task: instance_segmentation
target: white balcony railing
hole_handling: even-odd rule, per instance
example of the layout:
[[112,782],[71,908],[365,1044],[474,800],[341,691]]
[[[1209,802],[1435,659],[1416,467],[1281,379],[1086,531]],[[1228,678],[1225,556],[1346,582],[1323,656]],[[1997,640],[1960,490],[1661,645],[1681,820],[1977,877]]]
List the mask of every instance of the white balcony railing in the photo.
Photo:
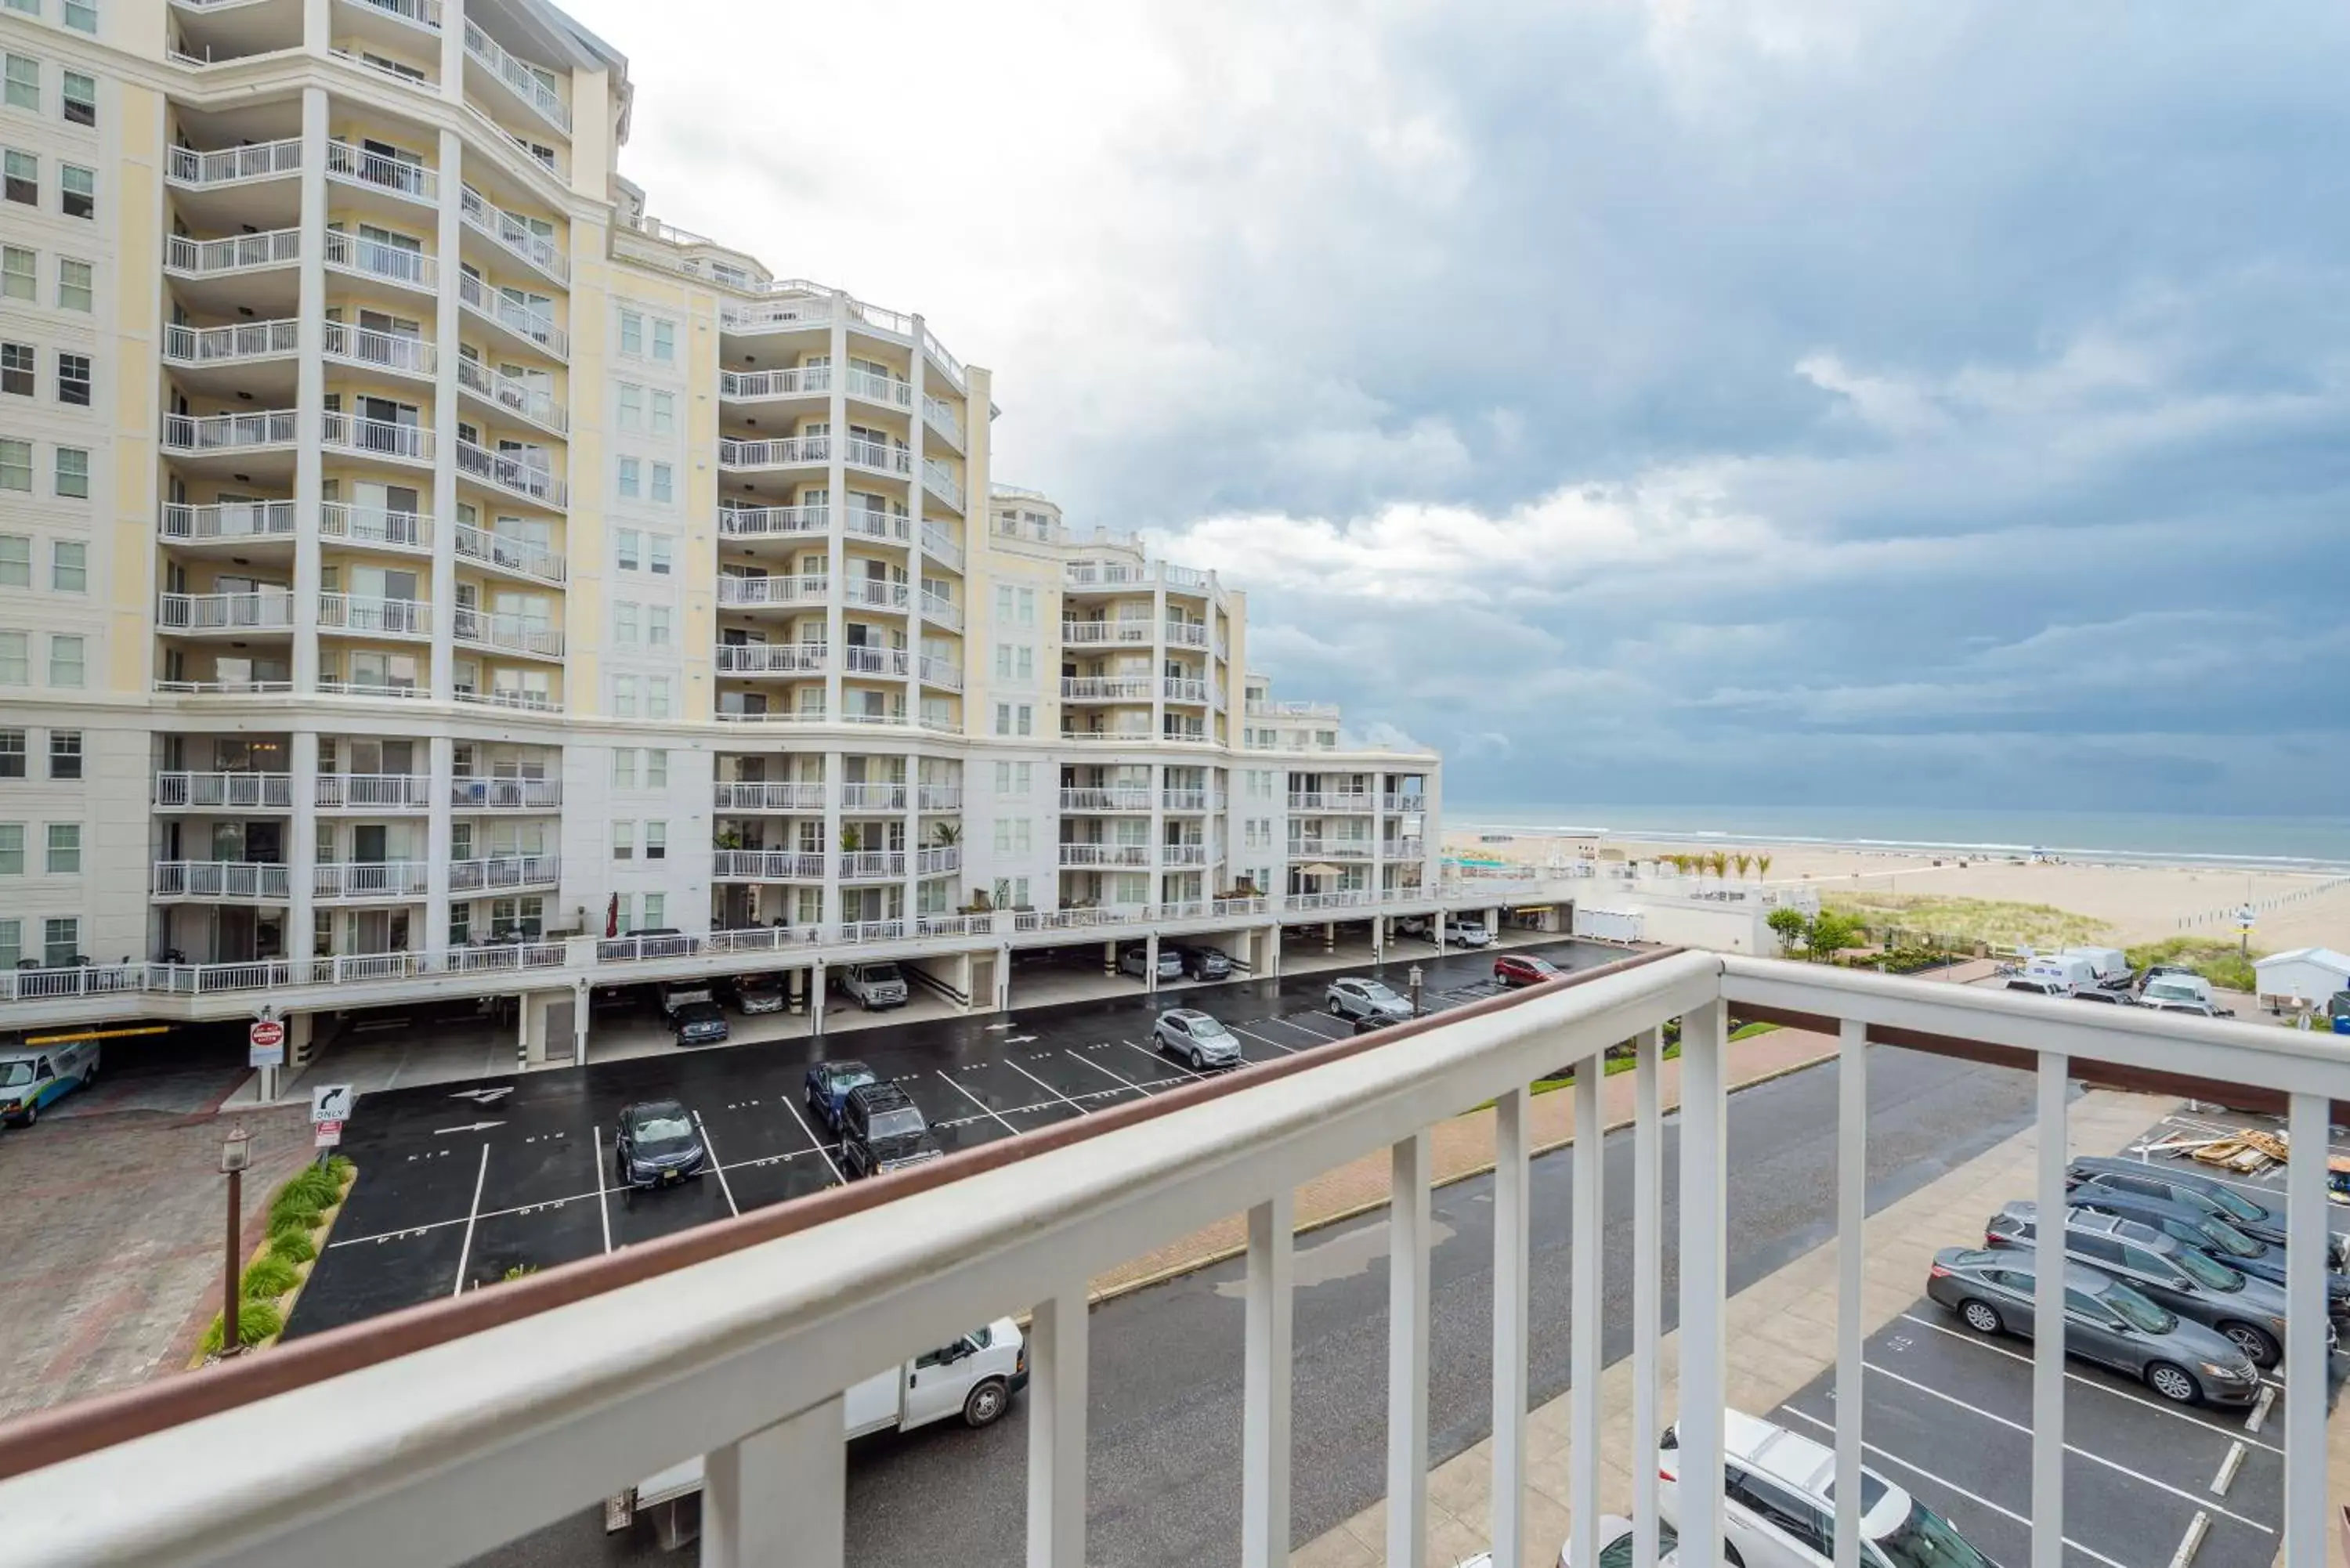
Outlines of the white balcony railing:
[[427,205],[437,202],[439,192],[437,171],[428,166],[373,151],[339,140],[327,142],[327,171],[329,178],[381,190]]
[[301,168],[303,143],[299,136],[210,151],[178,147],[171,148],[166,175],[169,184],[190,188],[205,188],[235,184],[297,173]]
[[420,337],[361,327],[332,320],[324,323],[323,349],[325,356],[341,362],[428,376],[437,369],[437,348],[431,340]]
[[721,469],[749,470],[826,463],[830,458],[830,438],[825,434],[751,441],[722,438],[719,443],[719,462]]
[[826,857],[822,853],[756,850],[715,850],[712,856],[712,876],[721,878],[739,880],[771,880],[792,879],[821,881],[825,876]]
[[284,773],[165,771],[153,775],[153,804],[160,809],[209,809],[286,810],[291,809],[291,775]]
[[507,410],[556,434],[568,433],[568,407],[556,400],[549,389],[505,375],[480,360],[461,357],[458,362],[458,379],[460,386]]
[[461,214],[464,223],[554,282],[568,283],[568,259],[549,234],[541,234],[527,218],[498,207],[469,184],[461,188]]
[[418,550],[430,549],[432,540],[432,519],[428,515],[345,503],[321,503],[319,532],[324,536],[390,549]]
[[852,366],[845,374],[843,385],[847,395],[900,409],[911,410],[913,399],[911,383],[901,379],[864,370]]
[[205,416],[166,414],[163,422],[163,447],[168,451],[193,455],[249,452],[292,444],[296,440],[297,418],[295,410],[286,410]]
[[560,881],[560,859],[555,855],[530,854],[500,856],[453,861],[449,866],[451,891],[468,892],[555,885]]
[[1207,846],[1201,843],[1169,843],[1160,845],[1160,865],[1172,867],[1203,867],[1208,864],[1209,857]]
[[471,274],[461,273],[459,279],[459,301],[465,309],[494,324],[517,339],[527,341],[556,359],[568,359],[567,333],[549,317],[530,308],[526,304],[510,297]]
[[1395,838],[1381,841],[1379,858],[1398,860],[1419,860],[1424,858],[1424,840],[1418,838]]
[[713,805],[718,810],[822,812],[826,807],[826,786],[820,782],[789,781],[718,781],[713,787]]
[[1149,620],[1139,618],[1112,620],[1065,621],[1062,626],[1062,639],[1066,645],[1113,645],[1148,647],[1152,643],[1152,628]]
[[1148,868],[1153,865],[1152,847],[1147,844],[1105,844],[1064,842],[1059,845],[1059,865],[1065,867],[1082,868],[1097,867]]
[[719,534],[726,537],[758,538],[779,535],[823,533],[828,525],[828,508],[822,504],[793,506],[722,507],[718,514]]
[[1204,703],[1208,700],[1209,687],[1204,680],[1179,679],[1165,679],[1162,683],[1162,691],[1165,701],[1195,704]]
[[952,629],[960,629],[962,624],[962,611],[950,599],[925,590],[920,595],[919,609],[921,618]]
[[962,483],[949,464],[940,459],[925,458],[923,465],[923,483],[925,488],[960,511],[964,504],[964,493]]
[[964,687],[962,665],[954,659],[924,654],[918,660],[919,677],[922,682],[946,690],[960,691]]
[[287,500],[186,504],[168,503],[161,508],[161,536],[182,543],[246,542],[291,537],[295,530],[295,503]]
[[430,810],[431,783],[429,776],[401,774],[346,774],[323,772],[315,776],[317,805],[322,808],[387,810],[396,811]]
[[549,547],[526,539],[460,523],[453,535],[455,554],[461,558],[549,584],[562,584],[567,578],[566,556]]
[[745,576],[721,574],[717,582],[717,603],[723,607],[751,607],[771,605],[824,603],[829,595],[829,578],[821,576]]
[[436,289],[438,275],[436,258],[422,252],[330,229],[326,235],[326,265],[338,270],[379,278],[423,290]]
[[1164,623],[1163,637],[1166,643],[1170,646],[1206,649],[1209,645],[1209,629],[1203,623],[1170,620]]
[[902,679],[909,672],[910,657],[907,649],[850,644],[842,649],[842,666],[845,671],[856,674],[889,676]]
[[819,365],[749,372],[722,371],[721,396],[723,400],[749,400],[821,394],[828,391],[831,385],[830,367]]
[[290,631],[294,621],[294,602],[290,589],[276,588],[248,592],[202,594],[160,594],[156,624],[161,629],[188,632]]
[[1151,701],[1153,683],[1149,677],[1065,677],[1061,682],[1061,696],[1065,701]]
[[910,540],[911,531],[910,521],[908,515],[863,505],[853,505],[845,511],[843,518],[844,532],[862,537],[903,543]]
[[327,898],[410,898],[421,896],[429,889],[430,867],[424,861],[399,861],[320,862],[313,867],[313,896]]
[[1370,839],[1318,838],[1295,837],[1288,840],[1287,857],[1294,860],[1333,859],[1369,859],[1374,852]]
[[569,133],[572,118],[561,94],[529,66],[511,55],[490,36],[469,19],[464,26],[464,47],[466,55],[481,64],[528,107],[556,130]]
[[1221,809],[1221,799],[1214,799],[1207,790],[1193,788],[1170,788],[1162,792],[1162,806],[1167,812],[1186,813],[1200,813],[1211,809]]
[[848,782],[840,786],[841,804],[845,811],[900,812],[907,806],[907,787],[904,784],[885,782]]
[[920,547],[925,556],[952,568],[961,569],[965,563],[966,556],[962,545],[938,525],[927,522],[921,526]]
[[843,598],[845,603],[859,607],[904,610],[909,604],[910,589],[906,583],[851,576],[843,581]]
[[[492,613],[460,605],[455,610],[454,639],[460,643],[548,658],[562,658],[566,640],[561,628],[542,618],[509,613]],[[511,706],[533,706],[528,693],[515,692]],[[493,692],[485,700],[495,701],[499,694]]]
[[325,411],[320,414],[321,442],[328,447],[367,456],[393,458],[417,462],[431,462],[435,452],[435,432],[422,426],[367,418],[338,411]]
[[[911,471],[911,454],[909,449],[852,436],[845,441],[844,461],[847,465],[865,471],[897,475],[910,474]],[[858,374],[851,371],[852,379]]]
[[941,400],[925,395],[923,415],[925,424],[959,452],[962,451],[964,443],[962,425],[959,415],[952,405]]
[[161,898],[193,898],[246,901],[284,901],[288,898],[289,869],[285,864],[218,861],[160,861],[152,865],[151,896]]
[[203,241],[175,234],[167,238],[165,265],[168,272],[189,276],[225,275],[291,265],[299,261],[301,233],[297,227]]
[[918,850],[916,856],[916,875],[920,876],[944,875],[960,870],[962,863],[962,848],[958,844],[928,847]]
[[320,694],[399,701],[420,701],[429,700],[432,694],[429,685],[421,685],[413,680],[387,679],[380,675],[342,679],[335,673],[332,658],[330,654],[322,663],[322,672],[316,688]]
[[1062,811],[1087,813],[1137,811],[1146,812],[1151,809],[1152,792],[1146,786],[1123,786],[1119,787],[1065,787],[1058,793]]
[[561,780],[512,776],[460,776],[452,780],[452,805],[460,812],[504,811],[526,812],[559,810],[563,798]]
[[959,810],[962,800],[962,785],[951,784],[923,783],[918,785],[918,808],[925,812]]
[[906,855],[901,850],[843,852],[838,857],[838,874],[843,880],[873,880],[902,877],[906,873]]
[[823,643],[721,644],[713,646],[713,666],[720,673],[805,675],[824,673],[828,668],[828,646]]
[[243,362],[289,356],[298,352],[299,322],[291,317],[203,328],[170,324],[164,329],[163,358],[175,365],[192,367]]
[[320,592],[317,597],[318,625],[321,629],[365,635],[405,638],[428,637],[432,634],[432,607],[429,602],[337,592]]
[[553,473],[544,462],[521,453],[492,451],[461,438],[454,444],[459,472],[511,494],[544,506],[559,509],[567,505],[567,486],[565,480]]
[[418,27],[438,31],[442,26],[442,6],[440,0],[357,0],[357,3],[367,4],[378,10]]
[[1288,796],[1290,810],[1367,812],[1373,809],[1374,797],[1367,791],[1290,791]]

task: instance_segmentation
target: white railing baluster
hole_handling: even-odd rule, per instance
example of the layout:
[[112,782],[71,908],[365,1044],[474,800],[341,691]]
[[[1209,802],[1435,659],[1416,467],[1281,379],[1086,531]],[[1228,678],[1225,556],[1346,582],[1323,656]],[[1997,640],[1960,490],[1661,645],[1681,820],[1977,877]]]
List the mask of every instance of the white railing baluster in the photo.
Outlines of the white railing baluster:
[[1030,1366],[1027,1544],[1027,1568],[1086,1568],[1088,1319],[1086,1290],[1083,1282],[1035,1305],[1029,1337]]
[[1661,1030],[1652,1027],[1639,1032],[1635,1045],[1634,1214],[1635,1243],[1633,1293],[1634,1339],[1633,1407],[1628,1465],[1633,1476],[1634,1563],[1647,1568],[1659,1561],[1658,1454],[1661,1435],[1659,1367],[1662,1325],[1662,1127],[1660,1085]]
[[1415,1568],[1424,1561],[1427,1534],[1428,1326],[1430,1272],[1430,1137],[1425,1128],[1391,1146],[1388,1453],[1388,1562],[1391,1568]]
[[[2042,1262],[2035,1269],[2033,1401],[2032,1568],[2063,1568],[2064,1427],[2064,1270]],[[2066,1185],[2068,1058],[2046,1052],[2038,1060],[2035,1199],[2038,1215],[2064,1215],[2068,1210]]]
[[1490,1532],[1495,1563],[1518,1563],[1523,1554],[1530,1288],[1530,1153],[1526,1122],[1531,1093],[1522,1085],[1496,1101],[1492,1467],[1490,1480]]
[[840,1568],[845,1557],[846,1450],[844,1401],[837,1396],[706,1455],[699,1562],[702,1568]]
[[[1867,1043],[1866,1023],[1847,1019],[1841,1023],[1838,1062],[1837,1256],[1838,1272],[1835,1386],[1835,1497],[1862,1497],[1864,1318],[1863,1293],[1866,1193]],[[1860,1509],[1842,1508],[1835,1512],[1835,1568],[1860,1568]]]
[[1679,1199],[1679,1368],[1678,1393],[1679,1534],[1687,1554],[1700,1565],[1718,1563],[1721,1532],[1725,1438],[1726,1168],[1726,1111],[1723,1064],[1726,1005],[1716,1000],[1683,1014],[1679,1060],[1681,1096]]
[[2289,1103],[2286,1189],[2287,1316],[2284,1369],[2292,1384],[2285,1395],[2284,1568],[2324,1568],[2327,1563],[2326,1277],[2330,1241],[2327,1175],[2330,1102],[2326,1096],[2295,1092]]
[[1603,1156],[1601,1102],[1605,1079],[1604,1052],[1575,1064],[1574,1117],[1570,1376],[1570,1422],[1573,1469],[1570,1479],[1572,1561],[1578,1563],[1596,1563],[1598,1551],[1599,1485],[1602,1470],[1601,1418],[1601,1343],[1604,1314]]
[[1290,1501],[1294,1195],[1286,1189],[1249,1210],[1244,1362],[1243,1568],[1286,1568],[1290,1556]]

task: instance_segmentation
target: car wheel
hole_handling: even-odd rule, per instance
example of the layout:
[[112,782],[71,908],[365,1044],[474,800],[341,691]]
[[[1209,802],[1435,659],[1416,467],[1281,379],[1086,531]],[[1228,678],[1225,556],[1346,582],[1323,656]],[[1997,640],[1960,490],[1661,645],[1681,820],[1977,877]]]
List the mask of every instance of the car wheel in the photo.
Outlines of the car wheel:
[[1736,1550],[1729,1542],[1725,1541],[1723,1544],[1723,1560],[1728,1568],[1744,1568],[1742,1558]]
[[2183,1369],[2168,1363],[2156,1362],[2146,1367],[2145,1377],[2149,1386],[2165,1398],[2178,1404],[2194,1404],[2201,1398],[2201,1391],[2194,1377]]
[[1345,1013],[1341,1003],[1335,998],[1330,998],[1327,1003],[1328,1012],[1335,1017],[1344,1017]]
[[17,1124],[20,1127],[30,1128],[36,1124],[39,1114],[38,1103],[27,1103],[23,1114]]
[[1960,1305],[1959,1314],[1967,1325],[1977,1333],[1988,1335],[1997,1334],[2002,1332],[2003,1324],[1999,1313],[1990,1303],[1970,1298]]
[[2258,1367],[2266,1368],[2275,1366],[2281,1358],[2280,1347],[2272,1336],[2255,1325],[2239,1323],[2222,1324],[2222,1331]]
[[1008,1404],[1008,1391],[1001,1380],[991,1378],[974,1386],[966,1397],[963,1408],[963,1417],[968,1427],[975,1428],[990,1426],[1003,1415]]
[[1203,1069],[1203,1060],[1199,1051],[1195,1048],[1189,1053],[1189,1064],[1195,1073]]

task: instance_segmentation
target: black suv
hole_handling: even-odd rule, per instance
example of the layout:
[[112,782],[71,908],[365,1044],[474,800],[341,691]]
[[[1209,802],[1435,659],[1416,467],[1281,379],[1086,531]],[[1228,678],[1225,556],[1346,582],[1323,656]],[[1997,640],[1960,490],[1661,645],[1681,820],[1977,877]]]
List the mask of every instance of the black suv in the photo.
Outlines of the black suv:
[[943,1153],[931,1134],[920,1112],[899,1086],[887,1082],[858,1085],[848,1093],[841,1115],[841,1162],[845,1176],[852,1179],[941,1158]]
[[1234,970],[1228,954],[1217,947],[1180,944],[1174,947],[1185,976],[1199,981],[1211,981],[1230,979]]

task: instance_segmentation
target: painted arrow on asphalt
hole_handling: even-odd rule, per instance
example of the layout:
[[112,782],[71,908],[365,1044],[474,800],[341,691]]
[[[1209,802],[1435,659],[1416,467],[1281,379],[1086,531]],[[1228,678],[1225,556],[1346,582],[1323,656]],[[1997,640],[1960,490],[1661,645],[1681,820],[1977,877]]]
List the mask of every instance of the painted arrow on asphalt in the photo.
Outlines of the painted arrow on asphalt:
[[435,1129],[435,1136],[443,1136],[487,1130],[505,1124],[501,1120],[484,1120],[458,1127]]
[[450,1097],[469,1099],[485,1106],[514,1092],[511,1085],[490,1087],[454,1092]]

